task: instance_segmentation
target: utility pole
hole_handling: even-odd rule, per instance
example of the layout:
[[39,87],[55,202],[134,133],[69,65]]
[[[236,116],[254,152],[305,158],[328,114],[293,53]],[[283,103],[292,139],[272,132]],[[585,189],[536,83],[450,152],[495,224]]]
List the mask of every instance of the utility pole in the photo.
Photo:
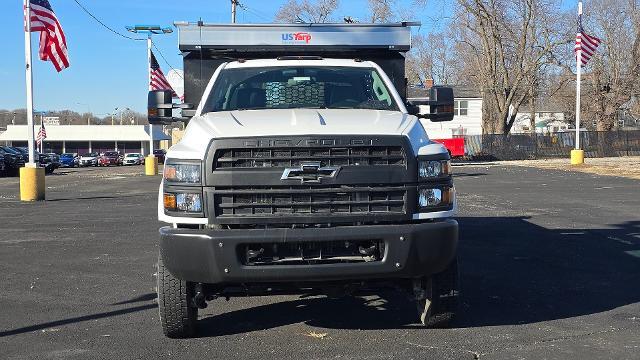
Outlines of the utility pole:
[[231,0],[231,21],[232,23],[236,23],[236,9],[239,2],[237,1],[239,0]]

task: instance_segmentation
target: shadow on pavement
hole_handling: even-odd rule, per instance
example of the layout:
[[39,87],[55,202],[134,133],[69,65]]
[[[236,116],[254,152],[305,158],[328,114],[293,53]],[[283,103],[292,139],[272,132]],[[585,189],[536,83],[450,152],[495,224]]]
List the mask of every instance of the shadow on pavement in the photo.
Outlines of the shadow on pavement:
[[485,176],[489,175],[487,173],[475,172],[460,172],[454,171],[453,176],[454,178],[459,177],[476,177]]
[[[459,217],[461,228],[459,252],[462,288],[461,305],[458,318],[453,325],[459,328],[533,323],[599,313],[640,301],[640,221],[618,224],[606,229],[549,229],[533,224],[523,217]],[[302,322],[314,327],[341,329],[382,329],[415,327],[417,318],[413,303],[401,292],[384,290],[375,298],[352,297],[333,299],[322,297],[303,298],[233,311],[203,318],[198,323],[201,337],[218,336],[268,329]],[[155,308],[157,304],[143,304],[135,307],[53,321],[0,332],[0,337],[36,331],[47,328],[137,312]],[[114,305],[148,301],[154,299],[156,294],[146,294]],[[213,307],[220,304],[219,300],[209,303]]]
[[141,302],[153,300],[157,298],[157,294],[155,293],[146,293],[148,294],[141,295],[131,299],[111,304],[112,305],[121,305],[139,302]]
[[[640,228],[640,221],[631,222],[615,225],[608,229],[548,229],[534,224],[522,217],[460,217],[461,233],[459,251],[462,291],[459,315],[453,325],[458,328],[532,323],[599,313],[640,301]],[[384,290],[379,298],[382,305],[368,304],[364,298],[329,299],[321,297],[282,302],[235,311],[205,318],[199,321],[200,336],[217,336],[266,329],[301,322],[317,327],[347,329],[415,328],[417,319],[414,305],[405,294]],[[216,307],[216,301],[209,305]]]
[[156,308],[158,304],[147,304],[129,308],[99,313],[64,319],[18,328],[0,332],[0,337],[4,337],[14,335],[31,332],[49,328],[87,321],[127,314],[146,310]]

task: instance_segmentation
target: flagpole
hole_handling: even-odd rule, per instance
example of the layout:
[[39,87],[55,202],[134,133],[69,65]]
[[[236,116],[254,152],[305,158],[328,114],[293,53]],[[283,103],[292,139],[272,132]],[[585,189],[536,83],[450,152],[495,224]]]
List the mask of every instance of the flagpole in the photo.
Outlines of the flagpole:
[[[148,62],[147,60],[148,68],[148,91],[152,91],[151,82],[151,71],[152,73],[151,64],[152,42],[152,32],[149,32],[147,42],[147,50]],[[153,125],[149,123],[149,133],[150,139],[149,156],[154,156],[154,152]]]
[[[580,149],[580,127],[581,97],[581,81],[582,59],[582,43],[585,39],[582,33],[581,19],[582,11],[582,3],[581,0],[578,4],[578,29],[576,35],[576,47],[577,51],[575,52],[576,58],[576,71],[577,75],[576,88],[576,115],[575,128],[576,132],[575,137],[575,149],[571,150],[570,161],[572,165],[580,165],[584,163],[584,151]],[[579,39],[580,43],[577,43]]]
[[33,106],[32,56],[31,53],[31,11],[30,0],[23,0],[25,27],[24,25],[25,37],[25,69],[27,106],[27,114],[28,146],[29,158],[24,167],[20,168],[20,201],[30,201],[45,200],[45,176],[44,169],[38,166],[35,157],[35,142],[34,129]]
[[[575,149],[580,151],[580,121],[581,99],[581,73],[582,63],[581,65],[582,57],[582,50],[579,46],[576,56],[577,81],[576,86],[576,134]],[[578,16],[580,17],[582,14],[582,2],[578,2]]]
[[29,157],[27,166],[32,167],[36,167],[35,156],[35,140],[33,112],[33,92],[32,69],[31,40],[31,21],[30,4],[29,0],[23,0],[23,3],[25,11],[25,50],[26,74],[27,115],[28,131],[28,151]]

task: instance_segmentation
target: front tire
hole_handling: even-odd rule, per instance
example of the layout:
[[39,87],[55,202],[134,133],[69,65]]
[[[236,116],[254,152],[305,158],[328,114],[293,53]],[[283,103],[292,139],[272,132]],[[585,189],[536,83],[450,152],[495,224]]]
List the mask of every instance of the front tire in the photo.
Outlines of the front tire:
[[158,306],[163,333],[170,338],[187,338],[195,335],[197,316],[198,309],[192,303],[194,292],[194,284],[176,278],[164,267],[161,256],[158,257],[158,271],[157,275],[158,283]]
[[445,328],[449,327],[456,314],[459,294],[459,280],[457,256],[443,272],[419,280],[419,287],[425,296],[416,300],[417,309],[420,322],[424,327],[431,328]]

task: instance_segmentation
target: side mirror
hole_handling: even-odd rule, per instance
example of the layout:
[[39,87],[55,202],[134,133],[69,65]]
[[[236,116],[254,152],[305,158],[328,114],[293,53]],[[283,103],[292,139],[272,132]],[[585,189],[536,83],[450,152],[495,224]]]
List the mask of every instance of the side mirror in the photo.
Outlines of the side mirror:
[[[186,122],[196,113],[192,109],[191,104],[174,104],[172,101],[172,92],[169,90],[153,90],[148,92],[148,120],[151,125],[160,124],[170,124],[174,122]],[[181,109],[182,111],[181,117],[173,117],[172,113],[173,109]]]
[[[434,122],[452,121],[454,117],[454,98],[453,89],[449,87],[435,86],[430,89],[430,95],[429,100],[412,100],[408,102],[407,106],[409,113],[418,117],[428,119]],[[421,111],[420,107],[430,107],[428,112]]]

